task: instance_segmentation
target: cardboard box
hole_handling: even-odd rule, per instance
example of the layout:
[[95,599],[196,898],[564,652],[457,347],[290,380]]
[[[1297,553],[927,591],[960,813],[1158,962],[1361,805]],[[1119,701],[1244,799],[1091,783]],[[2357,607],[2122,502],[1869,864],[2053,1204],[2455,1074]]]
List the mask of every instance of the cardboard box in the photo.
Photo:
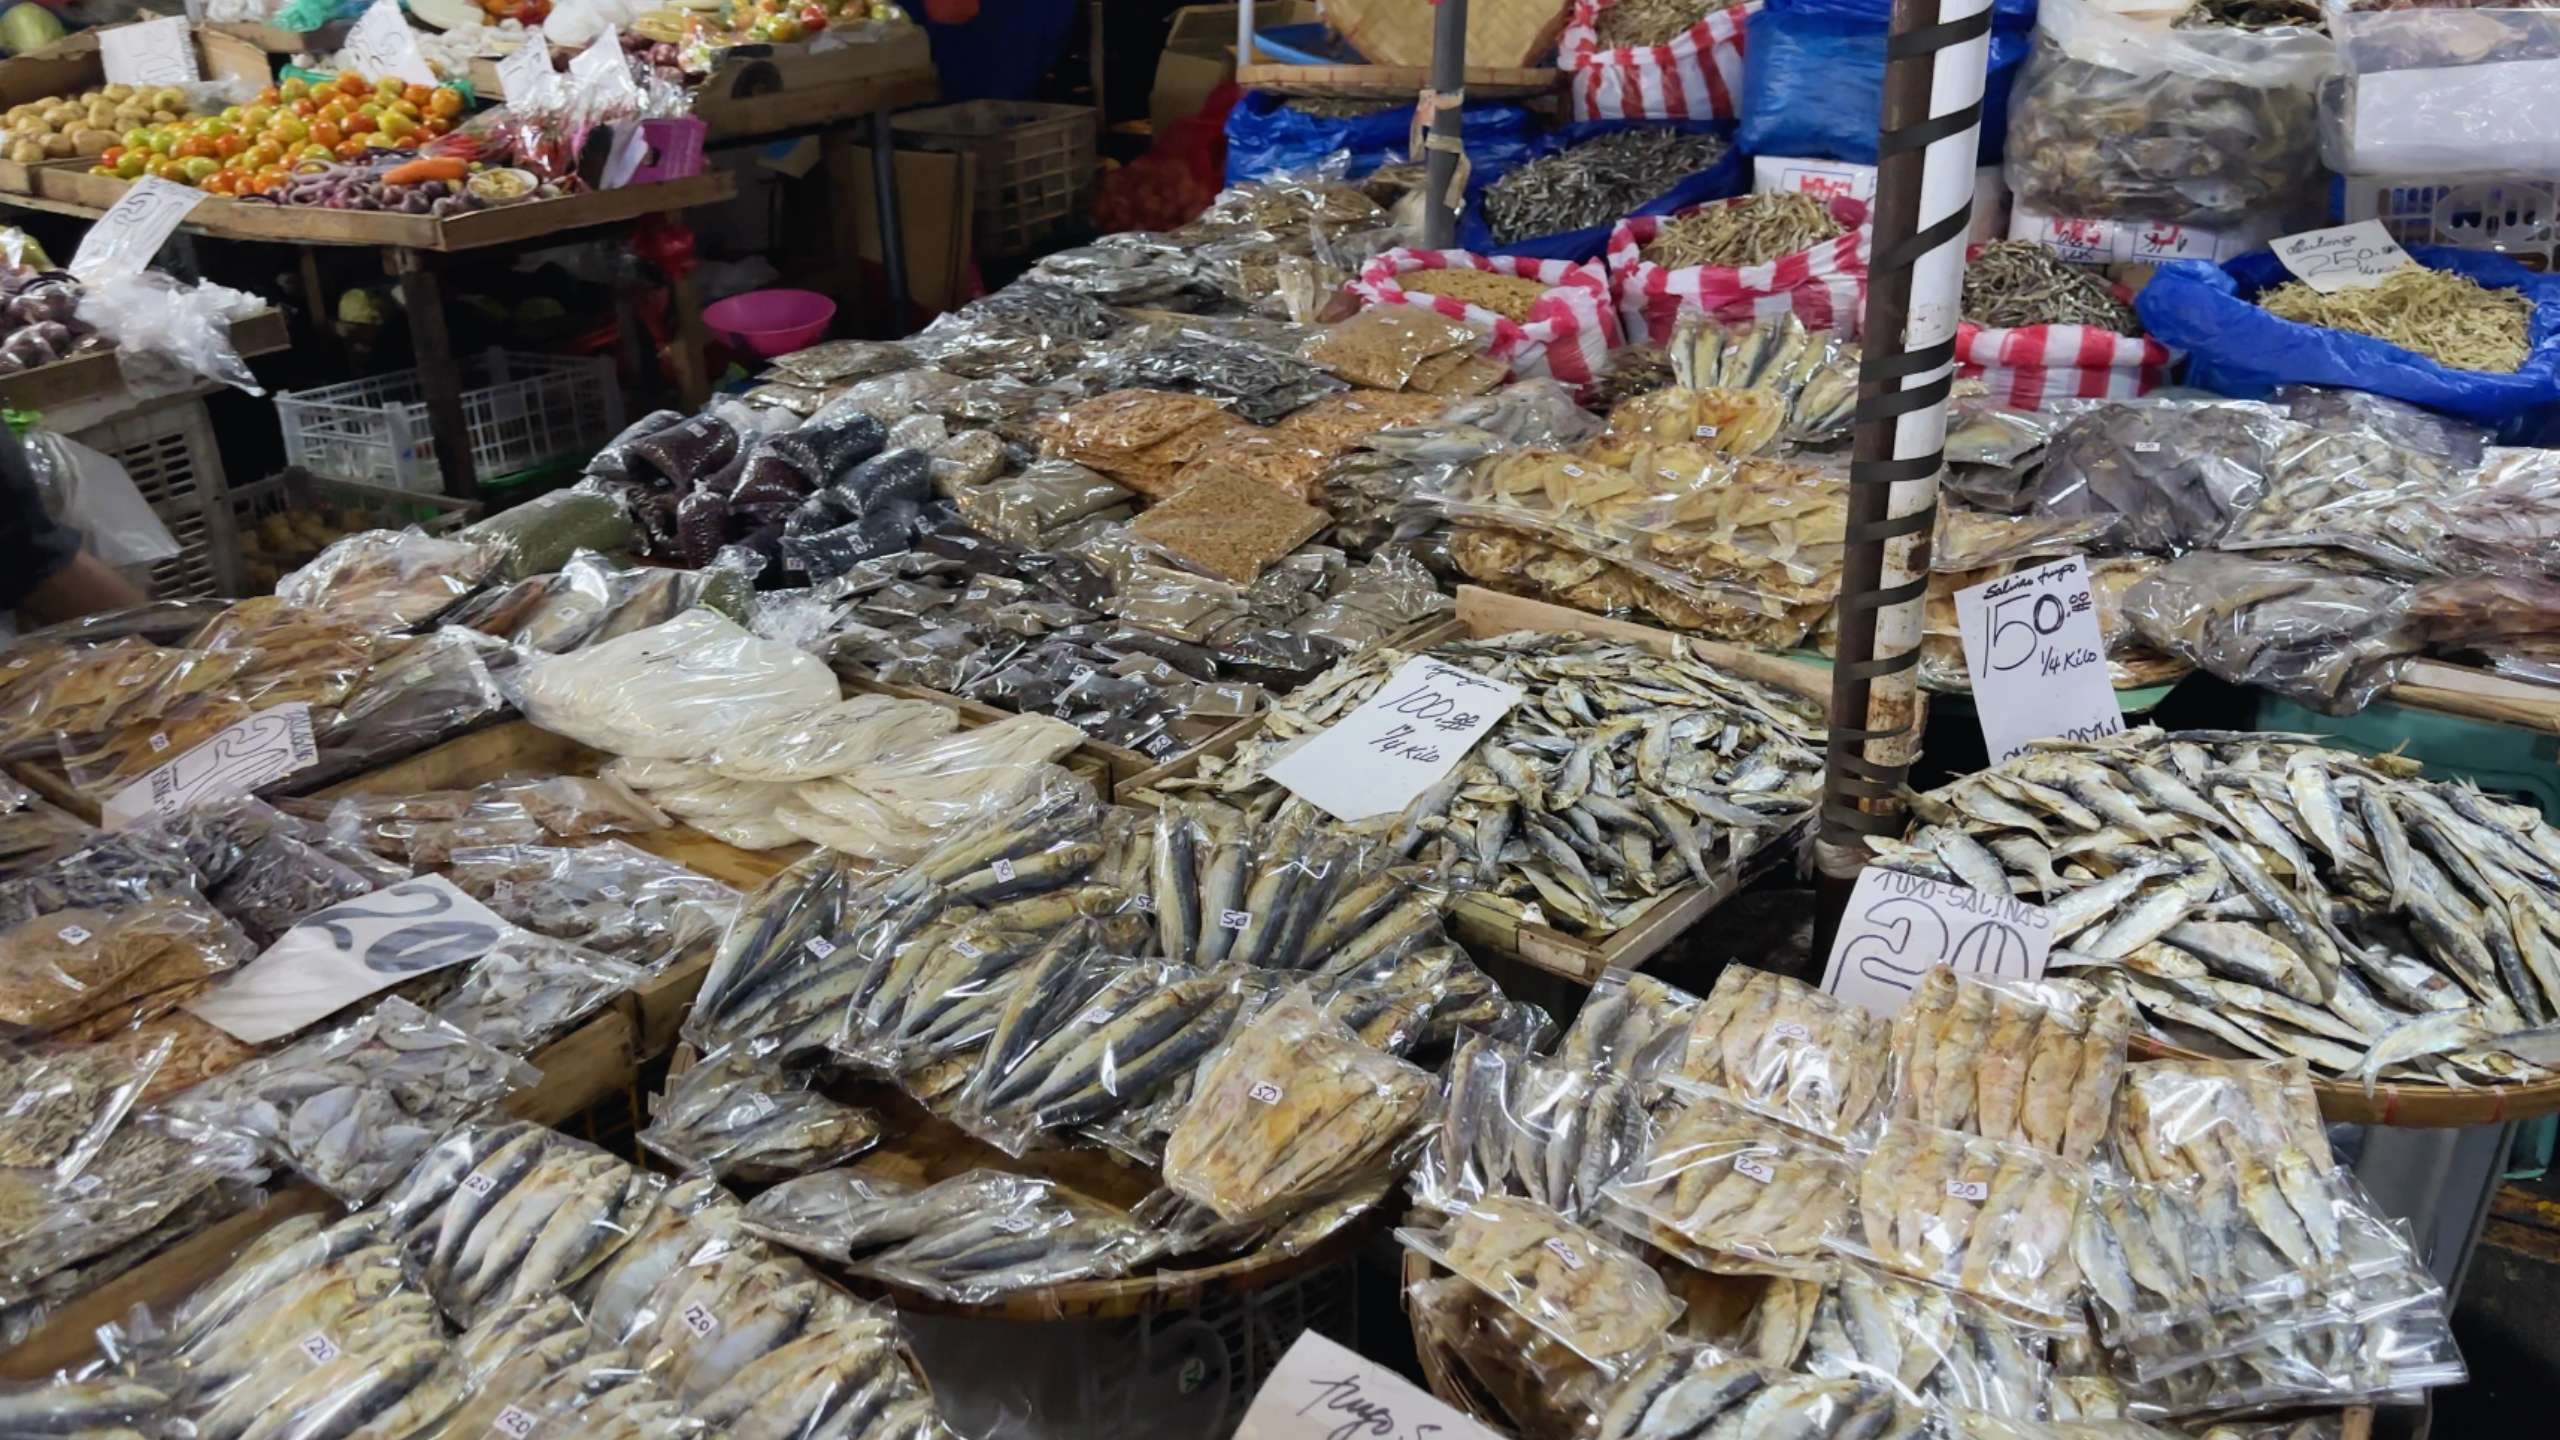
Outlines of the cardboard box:
[[[894,156],[909,293],[915,304],[930,313],[953,309],[966,300],[972,248],[973,158],[965,154],[899,151]],[[873,188],[869,183],[872,154],[867,146],[851,144],[852,161],[865,182],[853,188],[854,219],[858,234],[857,255],[870,262],[880,260],[879,225]]]
[[[1173,12],[1166,44],[1159,58],[1150,97],[1149,116],[1154,133],[1162,136],[1175,122],[1198,112],[1212,91],[1235,73],[1239,6],[1228,4],[1186,6]],[[1312,0],[1267,0],[1254,8],[1257,29],[1316,22],[1322,17]]]

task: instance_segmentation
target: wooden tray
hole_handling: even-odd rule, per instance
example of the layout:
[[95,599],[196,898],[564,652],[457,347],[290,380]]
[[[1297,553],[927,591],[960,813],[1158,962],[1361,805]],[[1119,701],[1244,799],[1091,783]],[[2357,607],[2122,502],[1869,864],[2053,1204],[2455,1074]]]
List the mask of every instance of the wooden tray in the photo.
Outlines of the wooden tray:
[[[29,410],[57,410],[82,402],[122,395],[127,392],[115,352],[103,351],[0,377],[0,405]],[[289,327],[283,312],[266,308],[230,326],[232,346],[243,359],[284,350],[290,345]]]
[[[1254,64],[1237,67],[1237,81],[1240,86],[1292,96],[1411,100],[1429,86],[1429,70],[1423,66]],[[1464,70],[1463,88],[1470,99],[1515,98],[1544,94],[1561,87],[1566,72],[1554,68],[1469,66]]]
[[2488,673],[2477,668],[2424,659],[2413,662],[2400,681],[2385,692],[2385,698],[2403,705],[2538,730],[2545,733],[2560,733],[2560,688]]
[[[1679,937],[1743,886],[1788,859],[1811,829],[1813,816],[1762,846],[1742,872],[1713,887],[1686,884],[1670,889],[1634,923],[1602,939],[1590,939],[1547,925],[1522,921],[1505,908],[1463,893],[1449,911],[1450,930],[1472,947],[1587,986],[1611,966],[1636,969],[1672,946]],[[1454,619],[1441,628],[1396,642],[1415,650],[1458,636],[1486,637],[1521,630],[1544,630],[1616,639],[1666,655],[1675,644],[1725,669],[1826,704],[1830,678],[1823,668],[1733,645],[1701,640],[1472,586],[1458,588]],[[1191,774],[1202,755],[1224,756],[1260,729],[1257,721],[1242,733],[1218,737],[1192,754],[1131,781],[1121,789],[1120,802],[1146,804],[1160,780]]]
[[[2360,1084],[2313,1077],[2313,1086],[2324,1121],[2412,1128],[2445,1128],[2498,1124],[2560,1113],[2560,1080],[2462,1090],[2437,1085],[2377,1084],[2369,1096]],[[2128,1044],[2133,1059],[2249,1059],[2235,1051],[2219,1054],[2183,1047],[2137,1032]]]
[[[35,100],[67,97],[107,83],[97,29],[75,33],[40,49],[0,61],[0,109]],[[262,87],[271,77],[266,53],[255,45],[218,32],[218,27],[197,27],[194,32],[200,72],[210,79],[244,79]],[[20,195],[34,194],[37,171],[63,161],[32,164],[0,159],[0,193]],[[94,162],[83,159],[76,164],[81,169]]]
[[[725,201],[736,196],[735,178],[727,171],[713,170],[689,178],[506,205],[443,219],[430,216],[286,206],[266,201],[208,197],[191,212],[183,228],[190,232],[224,239],[299,244],[369,246],[452,252],[496,246]],[[88,166],[46,166],[34,168],[34,198],[0,197],[10,203],[92,218],[119,199],[131,183],[116,177],[92,174]]]
[[[892,39],[813,52],[808,43],[739,45],[727,48],[719,65],[694,90],[693,116],[706,121],[713,141],[765,136],[859,119],[877,111],[931,103],[941,96],[924,31],[913,27]],[[483,100],[504,100],[498,60],[480,56],[469,67],[473,93]]]

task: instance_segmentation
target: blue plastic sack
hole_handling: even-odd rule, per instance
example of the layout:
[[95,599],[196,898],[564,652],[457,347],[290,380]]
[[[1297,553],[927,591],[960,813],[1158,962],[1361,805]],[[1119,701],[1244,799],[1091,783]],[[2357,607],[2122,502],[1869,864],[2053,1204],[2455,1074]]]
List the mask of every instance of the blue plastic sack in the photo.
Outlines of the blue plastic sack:
[[[1407,161],[1415,107],[1408,105],[1370,115],[1338,119],[1321,118],[1288,108],[1283,97],[1259,90],[1245,93],[1228,115],[1226,180],[1231,184],[1281,173],[1314,171],[1334,152],[1347,152],[1350,162],[1346,178],[1358,178],[1384,165]],[[1463,111],[1464,142],[1473,167],[1508,166],[1527,152],[1533,129],[1528,111],[1516,104],[1468,104]]]
[[[1752,154],[1876,164],[1890,7],[1886,0],[1772,0],[1747,22],[1739,143]],[[2003,152],[2009,90],[2029,50],[2035,11],[2034,0],[1996,0],[1979,145],[1982,164],[1997,164]]]
[[2178,261],[2161,265],[2136,299],[2136,310],[2150,335],[2188,356],[2187,384],[2238,398],[2259,398],[2283,383],[2307,383],[2356,389],[2403,400],[2486,426],[2501,426],[2560,399],[2560,276],[2537,274],[2500,255],[2434,246],[2411,246],[2408,251],[2419,263],[2467,276],[2487,286],[2522,291],[2533,304],[2526,363],[2514,374],[2453,369],[2373,337],[2283,320],[2257,307],[2255,296],[2293,278],[2270,251],[2253,252],[2222,263]]
[[[1492,166],[1479,161],[1470,175],[1466,208],[1458,220],[1457,247],[1482,254],[1500,254],[1581,261],[1603,254],[1615,222],[1507,242],[1496,241],[1481,205],[1483,191],[1518,165],[1615,131],[1643,128],[1722,134],[1730,139],[1735,127],[1731,120],[1659,121],[1615,118],[1572,123],[1535,137],[1530,149],[1507,164]],[[1644,216],[1666,214],[1689,206],[1744,193],[1750,186],[1749,158],[1735,145],[1711,167],[1690,174],[1669,190],[1625,213]]]

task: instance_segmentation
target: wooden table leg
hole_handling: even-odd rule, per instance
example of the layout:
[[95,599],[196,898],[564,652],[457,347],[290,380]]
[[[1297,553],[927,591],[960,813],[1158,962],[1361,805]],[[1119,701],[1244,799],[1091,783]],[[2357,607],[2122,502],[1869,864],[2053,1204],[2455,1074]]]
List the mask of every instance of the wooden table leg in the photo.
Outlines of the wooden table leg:
[[863,279],[863,243],[858,188],[866,181],[855,153],[855,137],[849,125],[835,125],[820,136],[821,156],[819,171],[826,200],[830,239],[829,287],[847,321],[859,314],[859,328],[852,333],[873,334],[875,317]]
[[[669,306],[672,335],[669,345],[670,360],[675,370],[678,392],[684,409],[699,411],[708,401],[711,392],[707,371],[708,334],[703,322],[699,289],[694,270],[689,268],[680,276],[670,276]],[[671,224],[682,225],[681,213],[671,213],[664,217]]]
[[392,251],[392,267],[399,276],[432,437],[446,495],[476,501],[480,494],[462,395],[462,375],[447,323],[440,253],[399,247]]
[[893,130],[888,110],[874,110],[869,121],[876,206],[891,318],[889,338],[898,339],[909,333],[907,275],[903,245],[903,231],[896,177]]

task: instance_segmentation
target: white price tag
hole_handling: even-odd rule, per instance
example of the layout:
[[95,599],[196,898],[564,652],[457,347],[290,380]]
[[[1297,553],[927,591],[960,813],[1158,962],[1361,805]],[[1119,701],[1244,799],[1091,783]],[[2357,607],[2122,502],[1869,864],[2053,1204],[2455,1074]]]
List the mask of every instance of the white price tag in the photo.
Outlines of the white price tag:
[[351,27],[336,59],[341,69],[373,82],[389,75],[408,83],[433,86],[437,81],[397,0],[376,0]]
[[494,1177],[482,1172],[474,1171],[461,1182],[462,1188],[482,1197],[492,1194],[497,1188],[497,1183]]
[[298,1343],[297,1347],[314,1365],[325,1365],[333,1361],[343,1352],[326,1334],[316,1332]]
[[1764,1160],[1748,1155],[1736,1157],[1733,1163],[1733,1170],[1758,1183],[1765,1185],[1774,1182],[1774,1167]]
[[2022,750],[2028,741],[2056,736],[2082,740],[2121,733],[2124,721],[2107,670],[2105,647],[2085,560],[2076,557],[2040,564],[1992,582],[1956,592],[1954,597],[1965,659],[1976,708],[1992,764],[1999,764]]
[[514,104],[533,104],[556,83],[557,73],[547,44],[524,44],[496,63],[500,94]]
[[1266,1081],[1258,1082],[1249,1088],[1248,1097],[1258,1103],[1269,1105],[1278,1103],[1284,1095],[1282,1089],[1275,1084]]
[[1251,911],[1224,909],[1219,913],[1218,922],[1220,928],[1239,933],[1251,924]]
[[821,960],[831,957],[837,947],[833,942],[823,937],[813,937],[805,943],[805,948],[809,954]]
[[496,1416],[492,1427],[495,1432],[515,1440],[529,1440],[536,1430],[538,1421],[534,1414],[513,1406],[507,1406]]
[[607,884],[600,887],[599,892],[605,899],[618,901],[624,899],[626,895],[625,889],[617,884]]
[[2098,265],[2120,262],[2158,262],[2176,259],[2221,261],[2265,246],[2273,232],[2260,225],[2215,232],[2177,223],[2048,215],[2022,203],[2011,207],[2007,238],[2036,241],[2069,262]]
[[1895,1014],[1930,969],[1943,964],[1969,974],[2030,981],[2043,978],[2052,944],[2052,917],[2037,905],[1880,867],[1870,867],[1860,872],[1828,960],[1822,989],[1886,1018]]
[[172,743],[166,732],[154,732],[147,740],[150,749],[155,753],[164,753]]
[[122,195],[88,228],[68,265],[74,276],[93,283],[113,276],[136,274],[148,269],[168,237],[206,196],[202,190],[153,177],[133,181]]
[[145,86],[190,85],[202,78],[188,19],[184,15],[104,28],[96,31],[106,83]]
[[74,946],[83,945],[93,938],[93,932],[84,927],[75,924],[62,926],[57,933],[60,939]]
[[[102,818],[108,828],[120,828],[147,816],[173,817],[199,804],[248,795],[275,780],[315,765],[317,752],[308,703],[294,702],[266,709],[223,730],[117,792],[104,804]],[[154,753],[165,752],[171,745],[164,733],[149,737]]]
[[1585,1259],[1562,1237],[1553,1237],[1542,1242],[1543,1246],[1571,1271],[1577,1271],[1584,1267]]
[[1419,656],[1402,665],[1373,696],[1337,723],[1315,734],[1268,769],[1269,776],[1337,819],[1351,822],[1401,811],[1417,796],[1447,775],[1522,696],[1518,687]]
[[1140,894],[1134,898],[1135,907],[1141,914],[1153,914],[1156,910],[1156,903],[1153,894]]
[[1234,1440],[1494,1440],[1491,1431],[1379,1364],[1309,1329],[1293,1344],[1253,1399]]
[[949,943],[951,949],[965,958],[972,960],[982,958],[984,951],[967,940],[954,937]]
[[2271,250],[2288,271],[2319,292],[2330,293],[2378,285],[2391,273],[2415,262],[2377,220],[2368,219],[2345,225],[2295,233],[2274,240]]
[[185,1006],[191,1013],[249,1044],[261,1044],[299,1030],[357,1000],[421,975],[481,958],[514,928],[441,875],[424,875],[307,914],[252,961]]
[[1005,859],[999,859],[993,862],[991,867],[999,883],[1010,883],[1016,878],[1016,868],[1012,861]]
[[696,1338],[706,1338],[718,1328],[718,1318],[702,1304],[698,1302],[686,1307],[681,1315],[681,1321]]
[[1987,1199],[1988,1182],[1951,1180],[1945,1183],[1945,1193],[1952,1198],[1978,1203]]
[[1809,1042],[1812,1038],[1812,1033],[1808,1026],[1795,1022],[1782,1022],[1771,1027],[1769,1033],[1775,1038],[1791,1040],[1801,1043]]

